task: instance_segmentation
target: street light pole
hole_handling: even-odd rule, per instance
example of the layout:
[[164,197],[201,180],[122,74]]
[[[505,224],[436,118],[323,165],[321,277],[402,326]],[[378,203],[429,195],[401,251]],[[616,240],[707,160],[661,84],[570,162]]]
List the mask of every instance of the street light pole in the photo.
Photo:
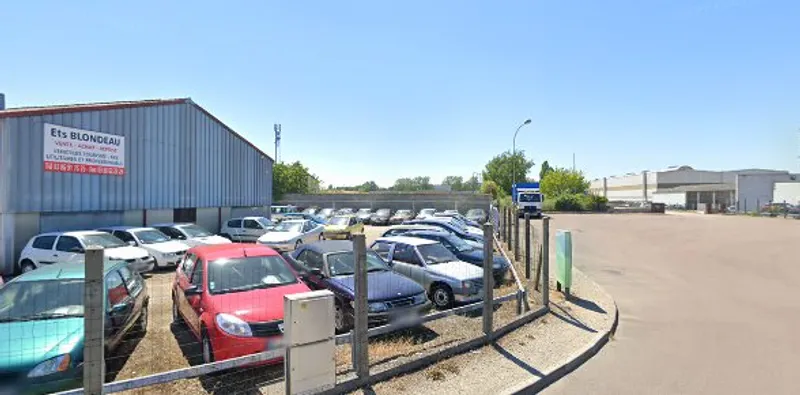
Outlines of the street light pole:
[[531,123],[531,119],[526,119],[523,123],[519,125],[514,134],[512,145],[512,185],[516,183],[515,172],[515,154],[516,152],[515,147],[515,143],[517,135],[519,131],[522,127]]

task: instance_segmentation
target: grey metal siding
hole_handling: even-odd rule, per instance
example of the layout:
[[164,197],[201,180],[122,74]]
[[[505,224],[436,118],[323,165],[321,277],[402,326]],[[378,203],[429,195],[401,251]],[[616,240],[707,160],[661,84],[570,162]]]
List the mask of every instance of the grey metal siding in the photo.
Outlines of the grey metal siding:
[[[240,206],[265,206],[271,204],[272,161],[191,103],[9,118],[0,120],[0,151],[3,155],[5,180],[8,184],[5,206],[0,196],[0,208],[6,208],[8,212],[81,212],[176,208]],[[126,175],[118,176],[43,172],[43,134],[44,122],[124,136],[126,147],[125,157]],[[0,182],[0,194],[4,183]]]

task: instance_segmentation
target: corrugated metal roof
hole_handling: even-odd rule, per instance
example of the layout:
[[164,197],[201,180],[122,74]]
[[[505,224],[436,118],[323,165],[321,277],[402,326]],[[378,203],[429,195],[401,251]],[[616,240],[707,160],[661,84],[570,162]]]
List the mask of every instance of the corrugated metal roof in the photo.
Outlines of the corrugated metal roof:
[[659,189],[654,192],[656,194],[666,193],[687,192],[709,192],[732,191],[736,189],[734,184],[695,184],[693,185],[686,185],[670,188]]
[[194,106],[246,143],[263,155],[271,159],[273,159],[266,153],[239,134],[215,116],[189,98],[174,98],[170,99],[152,99],[133,101],[104,102],[62,105],[42,106],[11,108],[0,111],[0,119],[7,118],[47,115],[80,112],[109,110],[166,105],[186,103]]

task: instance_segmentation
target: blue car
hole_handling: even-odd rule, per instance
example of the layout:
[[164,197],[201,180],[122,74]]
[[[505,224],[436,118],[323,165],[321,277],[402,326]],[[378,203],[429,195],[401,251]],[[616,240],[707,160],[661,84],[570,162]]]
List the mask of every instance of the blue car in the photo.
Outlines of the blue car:
[[406,224],[416,224],[434,226],[439,228],[447,232],[452,233],[463,239],[470,240],[481,243],[483,243],[483,239],[482,235],[472,233],[450,222],[443,218],[429,218],[425,219],[421,219],[403,222]]
[[[302,245],[292,253],[285,256],[301,275],[305,283],[312,289],[327,289],[335,294],[335,327],[337,332],[344,333],[352,329],[353,322],[354,278],[354,259],[352,242],[344,240],[329,240]],[[423,287],[410,279],[394,272],[389,267],[377,253],[367,250],[368,285],[368,299],[369,305],[368,320],[371,325],[385,324],[391,320],[413,314],[421,314],[432,307]]]
[[[403,236],[421,238],[439,242],[456,256],[459,260],[482,267],[484,258],[483,249],[470,244],[451,233],[443,231],[413,230],[403,234]],[[497,255],[493,255],[493,273],[495,284],[501,284],[504,280],[506,275],[509,270],[509,263],[504,257]]]

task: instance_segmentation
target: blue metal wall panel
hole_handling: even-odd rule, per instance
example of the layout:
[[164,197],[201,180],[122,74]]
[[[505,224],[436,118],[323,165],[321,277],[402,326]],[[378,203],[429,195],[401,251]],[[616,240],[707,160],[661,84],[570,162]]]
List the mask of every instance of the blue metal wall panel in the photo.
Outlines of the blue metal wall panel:
[[119,225],[123,223],[124,211],[96,211],[98,212],[67,213],[63,212],[57,213],[44,213],[40,216],[39,221],[40,232],[64,231],[94,229],[99,227]]
[[[263,206],[271,204],[272,161],[191,103],[9,118],[3,119],[0,150],[10,153],[5,159],[8,177],[5,198],[7,212],[83,212],[204,207]],[[45,123],[125,136],[125,150],[126,176],[112,176],[43,172],[43,136]]]

